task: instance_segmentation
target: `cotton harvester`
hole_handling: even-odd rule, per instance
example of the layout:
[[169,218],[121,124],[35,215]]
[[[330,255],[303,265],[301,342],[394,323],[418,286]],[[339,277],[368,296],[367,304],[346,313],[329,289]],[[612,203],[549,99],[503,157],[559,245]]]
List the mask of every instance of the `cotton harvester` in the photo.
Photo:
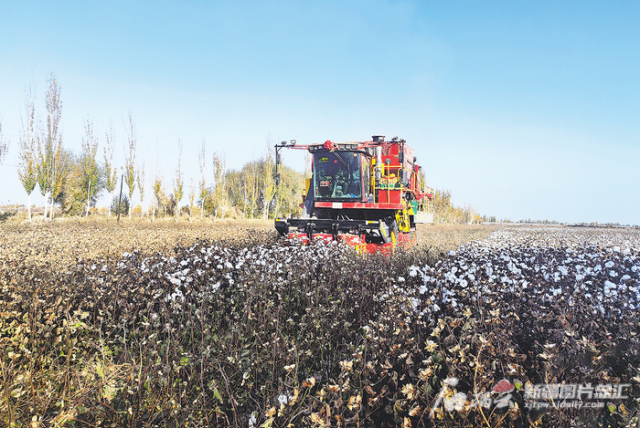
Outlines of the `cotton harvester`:
[[384,136],[372,136],[372,141],[336,143],[329,140],[321,144],[297,145],[295,141],[276,144],[276,185],[280,180],[278,166],[281,162],[280,150],[284,148],[306,150],[312,155],[311,178],[306,179],[301,218],[275,219],[275,227],[282,236],[308,243],[315,239],[344,242],[357,247],[358,251],[370,253],[380,252],[389,253],[398,245],[405,245],[416,240],[416,223],[431,223],[433,218],[428,206],[434,192],[425,186],[421,168],[416,162],[413,149],[402,139],[394,138],[390,141],[385,141]]

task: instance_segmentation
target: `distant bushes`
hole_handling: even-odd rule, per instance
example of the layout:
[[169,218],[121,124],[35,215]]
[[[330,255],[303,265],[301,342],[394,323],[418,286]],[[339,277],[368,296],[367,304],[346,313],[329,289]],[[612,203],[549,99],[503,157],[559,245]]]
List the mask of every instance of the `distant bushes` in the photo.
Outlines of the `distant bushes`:
[[448,190],[438,190],[436,189],[430,205],[434,215],[434,223],[443,223],[464,224],[479,223],[483,221],[483,218],[470,206],[463,208],[455,207],[451,201],[451,192]]

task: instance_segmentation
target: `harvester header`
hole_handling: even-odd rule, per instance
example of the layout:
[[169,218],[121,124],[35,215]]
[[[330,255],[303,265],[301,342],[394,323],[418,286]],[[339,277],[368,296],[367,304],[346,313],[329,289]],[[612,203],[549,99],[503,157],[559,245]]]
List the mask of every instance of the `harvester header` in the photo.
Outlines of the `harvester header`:
[[303,210],[300,218],[276,219],[275,226],[280,234],[290,239],[299,239],[306,243],[316,239],[331,241],[343,241],[355,246],[363,252],[374,253],[378,251],[388,252],[398,245],[413,242],[416,238],[416,224],[433,222],[428,206],[434,192],[426,186],[422,169],[418,164],[413,150],[404,140],[396,138],[386,142],[384,136],[375,135],[371,141],[357,142],[335,142],[328,140],[323,143],[304,145],[297,145],[295,140],[276,144],[276,184],[280,181],[278,166],[281,162],[280,149],[307,150],[312,156],[311,178],[307,178],[302,206]]

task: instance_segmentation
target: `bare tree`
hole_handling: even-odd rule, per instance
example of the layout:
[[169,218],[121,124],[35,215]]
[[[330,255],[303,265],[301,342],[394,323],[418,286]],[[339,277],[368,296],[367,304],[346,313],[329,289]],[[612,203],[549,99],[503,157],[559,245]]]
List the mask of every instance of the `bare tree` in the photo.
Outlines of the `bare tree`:
[[199,194],[201,201],[201,219],[203,218],[205,209],[205,201],[208,195],[208,191],[206,185],[206,161],[205,142],[203,138],[201,150],[199,154],[200,177],[199,188]]
[[[117,176],[117,170],[114,166],[113,162],[115,147],[115,135],[112,124],[110,125],[109,130],[105,132],[106,140],[106,145],[104,149],[105,178],[105,187],[109,195],[109,202],[111,202],[113,194],[116,188],[118,179]],[[109,210],[109,217],[111,214],[111,210]]]
[[182,142],[179,139],[179,150],[178,165],[174,182],[174,195],[176,200],[177,210],[177,217],[179,220],[181,211],[180,208],[180,202],[184,195],[184,181],[181,169]]
[[92,200],[97,193],[100,176],[100,172],[96,158],[98,147],[98,139],[94,132],[94,126],[90,120],[85,120],[85,134],[82,139],[81,163],[82,175],[82,192],[86,197],[86,211],[85,216],[88,216]]
[[137,177],[137,182],[140,195],[141,203],[141,207],[143,207],[142,214],[145,212],[143,205],[144,199],[145,187],[146,183],[145,178],[145,165],[144,160],[138,170]]
[[62,136],[59,129],[62,107],[62,103],[60,97],[60,86],[52,73],[49,80],[49,87],[45,94],[45,103],[47,111],[47,117],[45,134],[40,140],[38,147],[39,162],[38,169],[38,183],[42,193],[45,198],[45,211],[44,216],[46,219],[47,211],[47,203],[51,200],[50,213],[50,218],[53,218],[53,203],[61,188],[64,180],[64,169],[62,163],[63,159]]
[[9,146],[8,141],[4,141],[2,131],[2,119],[0,116],[0,163],[2,163],[8,151]]
[[127,130],[128,138],[128,155],[125,161],[124,181],[127,185],[129,192],[129,201],[130,205],[129,214],[129,219],[131,219],[132,208],[131,210],[132,202],[132,197],[135,189],[136,181],[135,159],[136,151],[136,143],[137,143],[134,124],[131,111],[129,113],[129,125]]

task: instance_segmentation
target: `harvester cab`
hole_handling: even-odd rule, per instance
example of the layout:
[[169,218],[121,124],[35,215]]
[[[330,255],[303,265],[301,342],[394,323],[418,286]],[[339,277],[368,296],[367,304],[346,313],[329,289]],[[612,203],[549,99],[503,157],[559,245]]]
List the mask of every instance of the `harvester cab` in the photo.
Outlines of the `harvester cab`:
[[345,242],[356,247],[362,252],[390,252],[398,245],[404,245],[414,242],[416,238],[416,224],[433,222],[433,216],[428,210],[433,191],[426,186],[421,167],[417,165],[413,149],[403,140],[394,137],[391,141],[385,141],[384,136],[373,136],[372,141],[336,143],[329,140],[321,144],[297,145],[295,141],[276,144],[276,184],[281,180],[278,168],[281,159],[280,150],[285,149],[307,150],[312,156],[311,177],[307,179],[300,218],[276,219],[275,227],[282,236],[308,243],[316,239]]

